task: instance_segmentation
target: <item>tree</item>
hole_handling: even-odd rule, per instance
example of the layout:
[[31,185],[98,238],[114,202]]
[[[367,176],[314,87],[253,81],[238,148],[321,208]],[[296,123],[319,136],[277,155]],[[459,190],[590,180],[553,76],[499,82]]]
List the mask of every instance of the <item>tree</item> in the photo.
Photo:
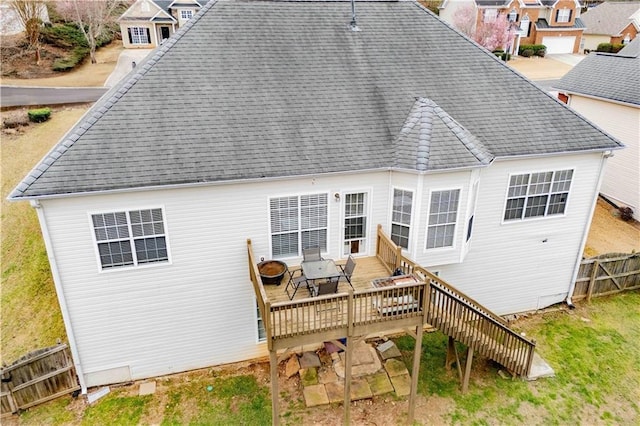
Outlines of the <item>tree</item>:
[[64,18],[75,23],[82,32],[89,46],[91,63],[97,63],[95,55],[98,40],[103,34],[107,26],[114,21],[114,10],[122,3],[118,0],[97,0],[93,1],[83,0],[65,0],[56,2],[56,7],[58,12]]
[[33,49],[35,52],[36,65],[40,63],[40,30],[42,23],[41,17],[43,11],[46,7],[44,1],[32,0],[14,0],[12,3],[12,7],[25,29],[26,37],[29,49]]
[[477,21],[476,9],[471,5],[467,5],[457,9],[454,18],[453,25],[460,31],[484,47],[491,51],[500,48],[506,49],[512,45],[513,39],[515,33],[511,24],[508,20],[506,14],[500,12],[492,21]]

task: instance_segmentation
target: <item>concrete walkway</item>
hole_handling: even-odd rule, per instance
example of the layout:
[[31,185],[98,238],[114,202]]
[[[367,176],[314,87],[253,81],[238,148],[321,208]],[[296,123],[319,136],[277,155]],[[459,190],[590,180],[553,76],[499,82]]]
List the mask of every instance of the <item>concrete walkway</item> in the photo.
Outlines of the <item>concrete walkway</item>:
[[107,79],[104,85],[106,87],[112,87],[125,77],[127,74],[133,70],[134,66],[139,64],[155,49],[125,49],[119,56],[115,69]]

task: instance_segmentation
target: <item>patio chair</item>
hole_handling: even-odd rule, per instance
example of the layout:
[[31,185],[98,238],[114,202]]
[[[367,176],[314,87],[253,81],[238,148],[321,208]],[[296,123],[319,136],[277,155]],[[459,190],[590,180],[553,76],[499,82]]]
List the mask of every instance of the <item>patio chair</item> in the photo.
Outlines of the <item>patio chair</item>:
[[321,252],[320,247],[309,247],[311,248],[303,249],[303,260],[304,262],[315,261],[323,260],[321,256]]
[[310,292],[313,297],[323,295],[329,294],[333,294],[337,293],[338,285],[339,281],[339,277],[332,277],[325,280],[313,280],[309,282],[309,288]]
[[356,264],[354,258],[350,255],[347,260],[346,264],[344,266],[340,265],[341,270],[342,270],[341,274],[339,278],[345,278],[348,283],[351,287],[353,290],[354,288],[351,282],[351,278],[355,268]]
[[[301,286],[308,287],[309,286],[308,282],[301,269],[296,269],[292,271],[288,269],[287,270],[289,276],[289,280],[285,288],[285,290],[290,300],[294,298],[296,293]],[[299,276],[296,276],[296,273],[299,273]],[[290,291],[294,291],[291,294]]]

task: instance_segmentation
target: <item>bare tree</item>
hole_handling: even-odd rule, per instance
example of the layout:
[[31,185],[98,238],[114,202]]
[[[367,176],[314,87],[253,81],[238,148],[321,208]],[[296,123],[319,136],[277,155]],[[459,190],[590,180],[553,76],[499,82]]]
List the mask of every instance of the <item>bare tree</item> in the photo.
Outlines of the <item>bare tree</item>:
[[35,51],[36,64],[39,64],[40,60],[40,31],[42,23],[41,17],[43,11],[46,7],[44,1],[32,0],[14,0],[12,3],[12,7],[25,29],[26,37],[29,48]]
[[56,2],[56,7],[61,16],[70,21],[74,22],[82,32],[87,42],[90,49],[90,57],[91,63],[97,63],[95,53],[98,40],[104,32],[107,25],[113,22],[115,18],[114,11],[121,2],[118,0],[97,0],[93,1],[83,0],[67,0]]

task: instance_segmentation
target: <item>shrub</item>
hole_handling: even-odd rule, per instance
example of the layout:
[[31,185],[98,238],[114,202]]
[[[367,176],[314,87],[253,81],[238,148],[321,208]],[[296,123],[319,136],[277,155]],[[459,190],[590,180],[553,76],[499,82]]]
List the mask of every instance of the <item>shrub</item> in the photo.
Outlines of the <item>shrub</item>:
[[34,109],[28,111],[28,116],[30,121],[34,122],[39,123],[49,120],[51,113],[51,109],[47,107],[44,108]]
[[612,44],[610,43],[599,43],[596,50],[598,52],[603,52],[610,53],[612,49]]
[[42,29],[42,39],[44,43],[50,44],[58,47],[67,49],[72,48],[83,47],[88,48],[88,44],[82,33],[78,27],[72,24],[56,24]]
[[58,59],[53,62],[52,68],[54,71],[63,72],[71,70],[79,64],[82,63],[89,53],[89,49],[85,47],[77,47],[71,52],[70,56]]
[[520,52],[520,55],[524,57],[530,57],[534,55],[534,50],[532,49],[525,49]]
[[619,207],[618,209],[620,214],[620,218],[624,221],[627,222],[632,220],[633,218],[633,210],[629,207]]
[[611,53],[617,53],[626,45],[622,44],[612,44],[611,49]]
[[536,51],[535,50],[534,54],[539,57],[544,57],[546,54],[546,49],[541,49]]
[[[518,54],[524,56],[529,57],[525,55],[522,53],[528,50],[532,50],[533,51],[532,55],[528,55],[531,56],[535,55],[543,57],[546,53],[546,46],[542,44],[524,44],[519,46],[519,49]],[[543,53],[538,53],[541,52]]]

